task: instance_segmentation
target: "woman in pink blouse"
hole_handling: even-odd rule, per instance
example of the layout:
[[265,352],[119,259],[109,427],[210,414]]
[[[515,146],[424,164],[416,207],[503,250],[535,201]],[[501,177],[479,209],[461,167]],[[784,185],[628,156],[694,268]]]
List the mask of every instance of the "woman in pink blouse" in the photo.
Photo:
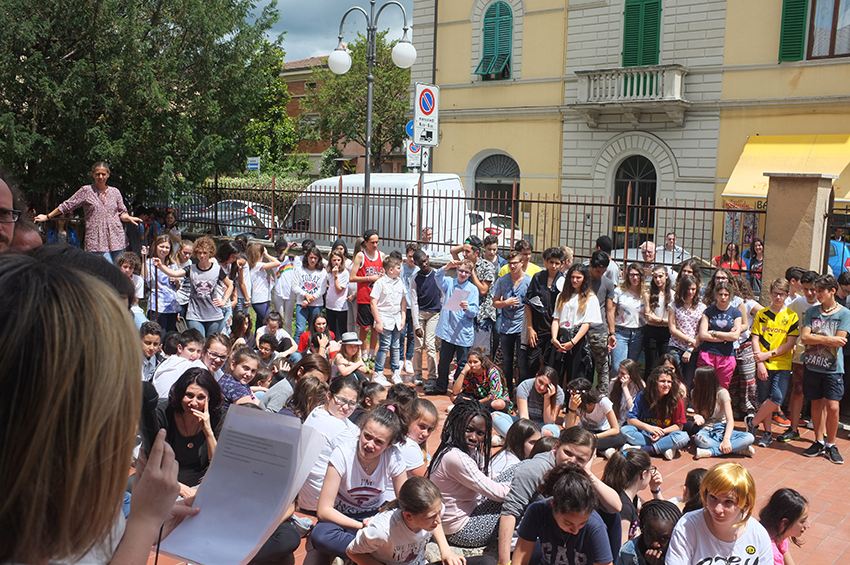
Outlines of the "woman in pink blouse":
[[126,247],[126,237],[122,222],[128,222],[137,225],[143,221],[139,218],[129,215],[119,190],[106,184],[110,174],[109,166],[104,162],[96,162],[92,168],[93,185],[86,185],[48,214],[41,214],[35,217],[35,222],[46,222],[51,218],[60,214],[67,215],[76,208],[83,206],[86,224],[85,251],[101,254],[113,263]]

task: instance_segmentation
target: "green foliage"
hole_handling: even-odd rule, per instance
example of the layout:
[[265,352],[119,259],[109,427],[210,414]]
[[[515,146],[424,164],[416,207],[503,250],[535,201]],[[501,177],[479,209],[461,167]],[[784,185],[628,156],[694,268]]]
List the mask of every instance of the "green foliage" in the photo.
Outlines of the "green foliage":
[[320,178],[327,178],[336,176],[339,168],[339,162],[336,160],[342,157],[342,153],[334,146],[332,145],[323,152],[320,167],[320,173],[319,171]]
[[88,169],[95,160],[109,160],[114,171],[109,183],[119,187],[125,196],[157,197],[187,191],[215,173],[244,168],[247,144],[263,132],[249,130],[249,119],[258,114],[277,140],[286,138],[272,105],[285,97],[270,76],[283,64],[279,41],[268,43],[263,36],[278,17],[274,0],[255,18],[252,0],[4,0],[0,6],[0,101],[0,161],[15,173],[31,197],[50,193],[54,202],[90,179]]
[[[328,140],[330,144],[356,142],[366,147],[367,70],[366,53],[366,38],[362,35],[350,46],[352,61],[351,69],[345,75],[336,75],[326,68],[314,67],[317,88],[308,91],[307,96],[300,102],[303,112],[320,116],[316,121],[306,126],[306,137],[316,140]],[[377,55],[373,70],[374,75],[372,149],[373,170],[379,170],[391,151],[402,147],[405,135],[404,131],[410,102],[410,69],[399,69],[392,61],[391,54],[392,44],[386,43],[386,32],[379,32],[377,39]]]

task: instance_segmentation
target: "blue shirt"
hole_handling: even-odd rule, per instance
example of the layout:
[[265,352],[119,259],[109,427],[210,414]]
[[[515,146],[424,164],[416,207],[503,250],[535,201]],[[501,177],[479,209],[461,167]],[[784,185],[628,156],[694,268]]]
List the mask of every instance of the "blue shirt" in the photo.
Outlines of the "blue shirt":
[[498,329],[499,333],[506,334],[514,334],[521,333],[524,319],[524,307],[523,300],[531,282],[531,277],[525,274],[515,289],[510,273],[498,278],[494,287],[493,296],[498,297],[503,301],[514,297],[519,298],[519,304],[516,306],[507,306],[501,309],[501,316]]
[[470,292],[467,299],[468,309],[454,312],[442,309],[435,331],[437,337],[452,344],[464,347],[471,347],[474,342],[474,330],[473,323],[479,309],[479,291],[469,278],[464,284],[458,284],[456,279],[445,276],[445,272],[442,268],[434,270],[437,284],[445,296],[444,304],[457,288]]
[[[834,312],[829,315],[824,315],[820,310],[820,305],[809,308],[806,312],[803,326],[810,328],[813,335],[836,336],[839,331],[850,332],[850,310],[844,307],[840,307]],[[806,346],[802,358],[805,367],[811,371],[829,374],[844,374],[843,348],[818,344]]]
[[402,262],[400,277],[404,285],[407,307],[409,310],[412,302],[410,292],[410,281],[419,271],[419,266],[409,267],[406,262]]
[[592,511],[586,525],[574,535],[562,530],[555,521],[550,498],[533,503],[528,507],[517,531],[519,537],[527,541],[540,541],[541,555],[540,565],[603,564],[613,561],[607,530],[603,520],[596,511]]
[[[708,331],[728,332],[732,331],[736,319],[742,318],[741,311],[732,306],[728,307],[725,311],[721,311],[715,304],[707,308],[704,313],[708,320]],[[724,356],[729,356],[733,355],[733,341],[725,342],[703,342],[701,345],[701,351]]]

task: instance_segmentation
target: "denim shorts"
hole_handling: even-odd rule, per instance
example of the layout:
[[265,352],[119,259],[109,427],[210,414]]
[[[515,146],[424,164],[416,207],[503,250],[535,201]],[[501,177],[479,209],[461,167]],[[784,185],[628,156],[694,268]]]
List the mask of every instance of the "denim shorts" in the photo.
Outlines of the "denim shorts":
[[769,378],[765,381],[757,379],[758,402],[763,403],[768,399],[777,405],[781,405],[791,376],[791,370],[768,370]]

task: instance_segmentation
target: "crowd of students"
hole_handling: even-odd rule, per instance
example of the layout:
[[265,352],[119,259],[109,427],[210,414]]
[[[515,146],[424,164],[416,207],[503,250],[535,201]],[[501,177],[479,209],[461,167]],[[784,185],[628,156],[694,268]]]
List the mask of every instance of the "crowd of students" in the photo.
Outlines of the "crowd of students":
[[[427,254],[412,242],[404,254],[378,252],[379,234],[368,229],[350,257],[345,242],[335,242],[327,262],[312,241],[301,242],[302,258],[288,255],[294,245],[279,239],[273,256],[257,244],[199,239],[191,247],[162,235],[139,259],[127,251],[111,265],[88,266],[115,289],[86,274],[83,257],[49,245],[26,256],[0,258],[0,302],[27,325],[0,324],[7,347],[0,366],[20,368],[15,380],[3,369],[3,384],[16,394],[66,395],[62,375],[89,382],[83,393],[112,395],[99,437],[116,434],[103,471],[115,472],[133,429],[117,422],[139,404],[138,388],[116,377],[131,369],[142,380],[142,458],[131,486],[129,518],[100,511],[88,529],[50,522],[52,531],[34,525],[30,509],[55,478],[38,470],[39,492],[16,480],[0,518],[0,528],[25,534],[0,543],[0,562],[38,562],[41,557],[70,559],[95,550],[116,559],[153,542],[151,523],[168,519],[165,534],[186,514],[215,453],[218,434],[230,405],[239,404],[295,417],[319,434],[323,448],[291,509],[251,563],[289,563],[305,533],[317,555],[351,560],[361,565],[426,563],[426,542],[433,540],[442,559],[452,565],[465,561],[451,548],[491,548],[471,564],[642,563],[791,562],[787,541],[797,542],[809,525],[806,498],[791,489],[777,489],[755,519],[756,485],[748,470],[734,459],[721,462],[683,490],[682,501],[664,501],[660,495],[663,480],[651,456],[672,459],[693,440],[696,458],[752,453],[758,426],[765,426],[757,445],[768,446],[790,387],[789,421],[780,441],[800,441],[802,400],[811,400],[815,440],[803,454],[843,464],[835,442],[844,371],[842,350],[850,327],[850,312],[841,303],[850,280],[794,269],[769,284],[770,307],[759,306],[748,281],[719,266],[703,288],[699,264],[688,260],[676,271],[647,261],[611,269],[610,239],[600,238],[588,264],[567,264],[562,248],[545,249],[543,270],[530,263],[531,246],[520,240],[503,260],[485,249],[497,242],[470,236],[441,268],[432,268]],[[110,316],[110,344],[89,343],[58,365],[66,333],[99,335]],[[427,444],[440,419],[435,405],[416,391],[421,377],[424,395],[446,395],[453,401],[432,457]],[[76,326],[24,346],[28,329],[54,327],[70,313]],[[33,468],[28,458],[11,463],[6,457],[0,475],[11,479]],[[143,356],[127,355],[129,319],[118,296],[136,316],[138,333],[133,348]],[[1,426],[8,453],[23,454],[27,447],[13,440],[11,420]],[[66,503],[65,518],[81,502],[100,503],[97,493],[88,492]],[[608,460],[600,478],[590,470],[597,453]],[[117,489],[114,478],[100,474],[112,499]],[[734,417],[744,415],[747,432],[734,430]],[[147,315],[141,312],[137,278],[141,278]],[[76,466],[66,472],[78,478],[94,471]],[[70,433],[83,435],[92,422],[81,422]],[[16,422],[46,416],[16,413]],[[27,376],[37,391],[19,390]],[[652,499],[643,502],[637,494],[649,488]],[[93,358],[105,364],[92,376]],[[36,535],[53,542],[34,547]],[[247,308],[257,313],[253,329]],[[168,504],[181,496],[177,512]],[[120,525],[121,536],[106,535]]]

